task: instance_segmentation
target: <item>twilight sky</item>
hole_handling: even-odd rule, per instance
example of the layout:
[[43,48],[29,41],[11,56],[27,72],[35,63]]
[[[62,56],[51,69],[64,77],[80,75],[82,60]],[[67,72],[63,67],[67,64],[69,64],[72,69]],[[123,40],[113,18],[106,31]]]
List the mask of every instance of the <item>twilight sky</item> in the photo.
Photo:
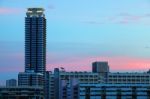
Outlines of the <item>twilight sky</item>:
[[4,82],[4,80],[11,78],[17,78],[18,71],[24,71],[24,20],[26,8],[31,7],[41,7],[45,8],[45,12],[47,20],[47,70],[52,70],[56,67],[65,67],[65,69],[71,71],[78,70],[91,70],[91,63],[94,61],[108,61],[110,66],[110,71],[145,71],[149,69],[150,65],[150,0],[0,0],[0,60],[0,84]]

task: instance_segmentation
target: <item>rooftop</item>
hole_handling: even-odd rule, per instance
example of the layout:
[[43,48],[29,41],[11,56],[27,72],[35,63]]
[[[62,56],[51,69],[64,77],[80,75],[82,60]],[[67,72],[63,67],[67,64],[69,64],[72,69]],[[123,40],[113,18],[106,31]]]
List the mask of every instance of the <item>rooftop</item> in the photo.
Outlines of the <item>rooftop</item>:
[[44,13],[44,9],[42,8],[27,8],[26,16],[27,15],[29,17],[34,17],[45,16]]

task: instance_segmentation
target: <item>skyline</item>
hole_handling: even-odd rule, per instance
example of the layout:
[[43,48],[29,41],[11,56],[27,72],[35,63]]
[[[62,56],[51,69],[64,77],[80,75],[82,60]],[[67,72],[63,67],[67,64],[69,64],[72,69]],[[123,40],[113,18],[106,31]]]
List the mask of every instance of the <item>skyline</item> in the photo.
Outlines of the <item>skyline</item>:
[[[61,1],[53,0],[45,0],[45,2],[39,1],[23,1],[15,0],[11,1],[5,0],[1,0],[0,3],[0,18],[1,33],[0,40],[1,45],[0,54],[0,72],[1,74],[0,79],[3,80],[15,77],[18,72],[24,70],[24,21],[25,13],[27,8],[33,6],[31,7],[39,6],[44,8],[46,13],[47,21],[47,70],[51,70],[55,67],[65,67],[66,70],[90,70],[91,63],[95,61],[108,61],[111,71],[119,71],[149,70],[150,61],[149,63],[150,56],[150,46],[149,33],[150,12],[149,14],[150,2],[147,0],[135,0],[131,1],[127,0],[115,2],[113,0],[101,1],[96,0],[94,1],[78,1],[80,0],[72,1],[66,0],[65,2]],[[8,71],[11,75],[7,76]]]

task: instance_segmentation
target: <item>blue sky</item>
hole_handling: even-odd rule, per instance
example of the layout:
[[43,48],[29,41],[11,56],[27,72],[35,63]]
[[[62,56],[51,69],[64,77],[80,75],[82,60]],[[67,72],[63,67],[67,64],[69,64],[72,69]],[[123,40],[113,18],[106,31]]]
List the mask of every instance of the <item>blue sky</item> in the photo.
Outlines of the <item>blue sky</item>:
[[33,7],[41,7],[45,8],[45,13],[47,20],[47,70],[53,70],[54,67],[59,67],[63,66],[68,70],[86,70],[90,71],[91,62],[96,61],[108,61],[110,65],[111,71],[124,71],[145,70],[149,69],[150,61],[149,63],[150,57],[150,27],[150,0],[61,0],[43,0],[39,1],[35,0],[0,0],[0,43],[1,46],[0,51],[0,75],[1,73],[0,80],[1,82],[9,78],[16,78],[19,71],[24,71],[24,20],[26,8]]

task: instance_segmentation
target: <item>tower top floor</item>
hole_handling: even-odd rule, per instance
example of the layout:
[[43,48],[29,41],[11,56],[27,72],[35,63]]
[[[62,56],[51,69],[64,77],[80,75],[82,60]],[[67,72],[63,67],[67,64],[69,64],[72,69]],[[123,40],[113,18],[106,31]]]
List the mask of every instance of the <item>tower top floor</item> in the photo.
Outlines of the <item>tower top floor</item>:
[[43,8],[27,8],[27,12],[26,13],[27,17],[45,17],[44,10]]

